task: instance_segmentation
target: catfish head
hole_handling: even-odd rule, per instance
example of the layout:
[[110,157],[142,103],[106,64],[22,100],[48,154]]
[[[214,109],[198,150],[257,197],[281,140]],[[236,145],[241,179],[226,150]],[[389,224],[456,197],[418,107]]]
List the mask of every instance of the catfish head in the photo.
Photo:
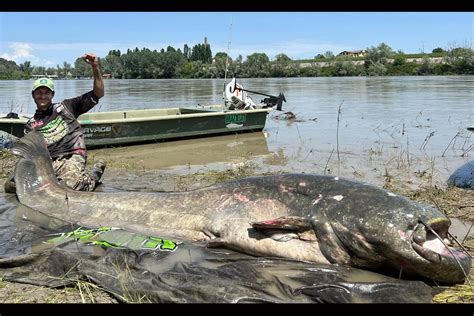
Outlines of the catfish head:
[[[471,266],[471,256],[465,252],[454,248],[449,238],[448,230],[451,224],[450,220],[439,210],[424,204],[418,203],[380,188],[339,180],[338,192],[326,192],[327,196],[314,206],[310,221],[318,239],[321,251],[331,263],[336,263],[368,268],[389,267],[396,269],[402,274],[418,275],[436,281],[450,284],[463,282],[468,276]],[[338,195],[338,199],[333,198]]]

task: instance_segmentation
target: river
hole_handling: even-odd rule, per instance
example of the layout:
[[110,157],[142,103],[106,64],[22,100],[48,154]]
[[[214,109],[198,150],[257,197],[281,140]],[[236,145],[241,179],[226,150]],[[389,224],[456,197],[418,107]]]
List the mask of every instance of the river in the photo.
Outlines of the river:
[[[390,176],[407,174],[431,177],[434,184],[443,184],[452,171],[472,158],[473,148],[472,133],[467,131],[466,127],[474,124],[474,76],[403,76],[397,77],[274,78],[237,80],[247,89],[273,95],[283,92],[287,100],[282,110],[296,114],[296,120],[288,120],[283,112],[274,111],[269,116],[263,133],[217,137],[135,146],[118,149],[91,150],[91,155],[96,158],[122,157],[146,167],[189,172],[191,165],[196,170],[220,169],[254,161],[262,170],[292,172],[304,172],[339,175],[382,185]],[[223,79],[136,80],[112,80],[104,80],[106,94],[92,111],[190,106],[222,102]],[[33,80],[25,81],[0,81],[0,113],[14,112],[26,114],[32,114],[36,108],[30,93]],[[56,80],[55,101],[81,94],[92,88],[92,80]],[[260,101],[261,95],[250,94],[255,101]]]

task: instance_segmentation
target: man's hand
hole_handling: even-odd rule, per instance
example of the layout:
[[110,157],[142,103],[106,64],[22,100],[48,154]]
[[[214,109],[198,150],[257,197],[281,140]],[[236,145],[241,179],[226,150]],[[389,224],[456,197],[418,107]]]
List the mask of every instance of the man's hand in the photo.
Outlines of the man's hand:
[[94,66],[98,66],[98,59],[96,55],[95,54],[85,53],[82,57],[84,58],[85,62],[89,64],[94,67]]
[[94,54],[89,53],[85,53],[82,57],[84,58],[85,62],[91,65],[92,67],[93,76],[94,80],[93,87],[93,93],[99,98],[100,98],[105,95],[104,94],[104,85],[102,79],[102,78],[99,67],[99,62],[97,56]]

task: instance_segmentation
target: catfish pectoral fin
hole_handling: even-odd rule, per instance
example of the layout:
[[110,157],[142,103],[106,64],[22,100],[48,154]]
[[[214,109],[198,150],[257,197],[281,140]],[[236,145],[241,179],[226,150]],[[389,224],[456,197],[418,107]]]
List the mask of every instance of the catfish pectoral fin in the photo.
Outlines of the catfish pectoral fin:
[[308,230],[312,230],[311,222],[307,219],[302,217],[296,216],[285,216],[277,218],[262,221],[252,222],[250,224],[253,228],[258,230],[261,229],[270,229],[268,228],[277,229],[284,229],[298,231],[300,232]]
[[256,230],[244,223],[240,222],[234,222],[218,232],[220,237],[208,241],[208,246],[213,247],[223,246],[238,251],[257,256],[267,256],[288,258],[302,261],[313,262],[328,264],[329,262],[321,252],[317,241],[304,241],[297,238],[291,238],[287,239],[285,238],[291,236],[291,232],[287,231],[283,237],[284,242],[273,239],[266,236],[260,231]]

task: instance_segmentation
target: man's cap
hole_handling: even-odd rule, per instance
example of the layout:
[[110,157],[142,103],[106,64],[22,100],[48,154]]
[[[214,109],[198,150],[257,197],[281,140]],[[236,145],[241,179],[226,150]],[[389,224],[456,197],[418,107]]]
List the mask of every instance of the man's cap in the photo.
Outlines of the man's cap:
[[46,87],[50,89],[50,90],[54,92],[54,85],[53,81],[49,78],[38,78],[34,83],[32,91],[34,91],[40,87]]

